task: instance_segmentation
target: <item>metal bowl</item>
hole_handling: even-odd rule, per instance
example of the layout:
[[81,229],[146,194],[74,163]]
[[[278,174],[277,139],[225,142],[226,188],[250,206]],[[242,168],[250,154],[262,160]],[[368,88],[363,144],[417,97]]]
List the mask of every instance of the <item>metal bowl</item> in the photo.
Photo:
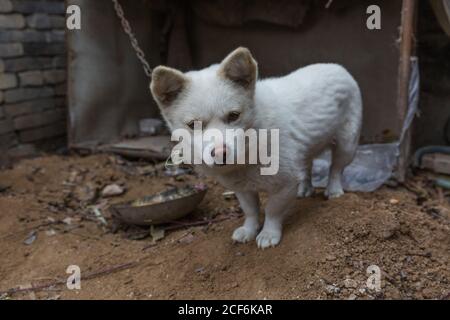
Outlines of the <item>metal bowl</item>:
[[206,186],[202,185],[188,186],[180,188],[172,188],[166,191],[140,199],[121,204],[114,205],[110,207],[111,212],[113,216],[128,224],[139,225],[144,226],[168,223],[181,218],[192,212],[203,199],[207,191]]

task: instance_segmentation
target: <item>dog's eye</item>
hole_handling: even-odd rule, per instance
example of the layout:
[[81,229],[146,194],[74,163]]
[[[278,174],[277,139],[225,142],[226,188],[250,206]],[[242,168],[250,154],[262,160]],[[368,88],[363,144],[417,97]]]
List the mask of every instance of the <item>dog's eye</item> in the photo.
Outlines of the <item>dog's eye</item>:
[[241,114],[240,112],[235,111],[228,113],[227,122],[229,123],[234,122],[238,120]]
[[195,120],[193,120],[189,122],[188,121],[187,126],[192,130],[194,130],[195,124]]

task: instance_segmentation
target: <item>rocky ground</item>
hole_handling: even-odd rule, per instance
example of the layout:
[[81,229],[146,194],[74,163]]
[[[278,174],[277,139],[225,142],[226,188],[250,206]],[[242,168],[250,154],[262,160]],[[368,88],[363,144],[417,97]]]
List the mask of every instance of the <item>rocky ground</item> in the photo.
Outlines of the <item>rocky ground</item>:
[[[238,299],[450,299],[450,194],[434,186],[425,172],[417,175],[404,185],[385,187],[375,193],[348,193],[340,199],[326,201],[320,189],[314,197],[296,202],[297,213],[288,220],[282,243],[276,248],[262,251],[257,249],[255,243],[233,245],[230,236],[243,219],[236,199],[213,181],[190,174],[173,177],[166,176],[163,166],[129,161],[110,155],[72,156],[47,156],[20,162],[11,169],[0,171],[0,299],[201,299],[205,298]],[[131,227],[118,224],[110,215],[108,207],[112,204],[134,199],[169,188],[206,181],[210,190],[196,211],[181,221],[155,229]],[[68,290],[66,284],[68,265],[79,265],[82,279],[80,290]],[[367,287],[368,266],[377,266],[381,272],[381,290]]]

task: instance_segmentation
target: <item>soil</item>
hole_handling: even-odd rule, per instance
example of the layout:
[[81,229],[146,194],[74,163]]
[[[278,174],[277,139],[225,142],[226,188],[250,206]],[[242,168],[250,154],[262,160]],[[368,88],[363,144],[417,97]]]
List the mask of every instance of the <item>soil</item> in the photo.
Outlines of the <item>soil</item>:
[[[347,193],[339,199],[326,201],[320,189],[312,198],[296,201],[296,214],[287,221],[282,242],[278,247],[260,251],[254,242],[246,244],[232,244],[231,232],[243,222],[242,213],[235,198],[224,194],[225,190],[213,181],[191,174],[172,177],[165,176],[163,166],[139,162],[131,162],[115,156],[102,154],[86,156],[46,156],[18,163],[13,168],[0,171],[0,299],[450,299],[450,216],[449,193],[433,186],[428,174],[419,174],[405,184],[383,188],[373,193]],[[164,237],[159,240],[152,238],[148,228],[131,227],[120,224],[112,218],[107,208],[112,204],[136,199],[171,187],[205,182],[209,189],[205,198],[194,212],[183,220],[166,226]],[[65,286],[67,267],[75,264],[81,268],[81,290],[70,290]],[[381,288],[367,287],[368,267],[375,265],[381,270]],[[109,184],[116,184],[126,190],[122,196],[103,198],[100,191]],[[108,225],[92,213],[93,204],[101,212]],[[21,291],[32,286],[41,289]],[[203,225],[189,226],[194,222]]]

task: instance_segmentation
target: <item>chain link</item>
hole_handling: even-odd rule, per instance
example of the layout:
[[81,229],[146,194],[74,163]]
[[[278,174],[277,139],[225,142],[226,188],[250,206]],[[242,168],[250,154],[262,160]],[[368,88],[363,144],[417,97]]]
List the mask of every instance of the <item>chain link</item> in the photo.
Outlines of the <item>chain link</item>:
[[128,36],[130,40],[132,46],[135,52],[137,57],[141,63],[143,67],[145,73],[151,80],[152,73],[152,69],[146,59],[145,54],[141,48],[136,37],[133,32],[129,23],[124,14],[123,8],[122,7],[118,0],[112,0],[116,13],[120,21],[124,31]]

